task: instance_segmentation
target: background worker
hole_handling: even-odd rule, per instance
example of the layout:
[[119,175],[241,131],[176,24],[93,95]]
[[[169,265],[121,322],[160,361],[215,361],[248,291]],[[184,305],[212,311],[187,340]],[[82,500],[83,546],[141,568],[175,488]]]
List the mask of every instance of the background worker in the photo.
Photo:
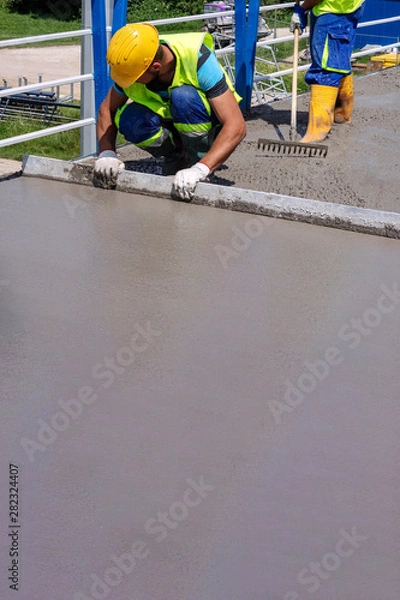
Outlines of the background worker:
[[116,32],[110,42],[107,54],[111,77],[114,83],[100,107],[97,122],[97,135],[100,153],[95,165],[95,173],[101,185],[108,187],[114,183],[118,172],[124,165],[116,156],[116,138],[119,129],[125,139],[156,157],[164,156],[165,174],[175,174],[174,187],[177,195],[183,199],[190,199],[198,182],[204,179],[227,159],[246,134],[245,122],[238,104],[240,99],[234,91],[232,84],[219,64],[214,51],[213,38],[208,32],[165,35],[160,39],[156,28],[149,23],[127,24]]
[[292,32],[297,25],[300,29],[301,34],[306,27],[310,10],[310,45],[312,64],[305,77],[305,81],[311,86],[311,92],[308,127],[305,135],[301,141],[307,143],[321,141],[325,139],[331,128],[334,121],[338,123],[350,123],[354,101],[354,92],[351,62],[351,56],[355,40],[356,29],[364,11],[364,0],[306,0],[295,6],[290,28]]

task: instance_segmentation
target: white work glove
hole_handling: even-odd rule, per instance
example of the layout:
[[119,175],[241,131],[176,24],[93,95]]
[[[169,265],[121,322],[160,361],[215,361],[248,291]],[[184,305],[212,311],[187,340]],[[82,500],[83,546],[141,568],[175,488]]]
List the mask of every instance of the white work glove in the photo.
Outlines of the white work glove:
[[189,168],[178,171],[175,176],[173,186],[178,196],[184,200],[191,200],[198,182],[206,179],[210,173],[209,167],[201,162],[199,162]]
[[101,152],[96,161],[94,167],[94,173],[98,183],[105,188],[115,187],[119,171],[124,169],[125,167],[124,163],[118,159],[117,154],[111,150],[106,150]]
[[294,12],[291,19],[290,28],[292,34],[296,28],[300,28],[299,29],[300,36],[303,33],[308,24],[308,11],[304,10],[298,3],[294,7]]

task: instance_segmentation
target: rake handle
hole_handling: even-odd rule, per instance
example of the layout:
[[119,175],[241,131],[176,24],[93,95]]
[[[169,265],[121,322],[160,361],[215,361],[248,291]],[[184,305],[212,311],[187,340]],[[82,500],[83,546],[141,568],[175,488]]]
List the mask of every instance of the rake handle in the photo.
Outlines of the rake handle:
[[294,135],[296,133],[297,125],[297,91],[298,69],[299,42],[299,29],[297,26],[294,31],[294,43],[293,66],[292,89],[291,118],[291,131]]
[[[289,134],[290,140],[296,140],[297,136],[297,92],[298,70],[299,42],[300,29],[297,25],[294,30],[294,42],[293,63],[292,86],[291,118],[291,124]],[[296,0],[296,4],[298,5],[300,0]]]

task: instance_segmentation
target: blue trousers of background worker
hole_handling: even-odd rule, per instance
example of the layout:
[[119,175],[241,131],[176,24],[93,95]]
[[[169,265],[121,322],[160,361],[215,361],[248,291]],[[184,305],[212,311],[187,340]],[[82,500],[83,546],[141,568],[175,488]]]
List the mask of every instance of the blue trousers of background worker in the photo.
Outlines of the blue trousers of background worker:
[[351,56],[354,46],[357,26],[364,12],[364,3],[355,12],[348,14],[341,14],[325,13],[317,17],[310,11],[310,47],[312,63],[310,68],[307,72],[305,78],[306,83],[310,85],[314,84],[338,87],[343,76],[350,74],[352,70],[351,63]]
[[354,45],[357,25],[362,16],[364,9],[364,3],[355,12],[347,14],[324,13],[316,17],[311,10],[310,21],[310,45],[312,64],[305,77],[305,81],[311,86],[311,91],[308,126],[305,134],[301,141],[305,143],[313,143],[323,141],[327,136],[334,122],[339,123],[350,123],[354,104],[354,87],[351,63],[351,56]]

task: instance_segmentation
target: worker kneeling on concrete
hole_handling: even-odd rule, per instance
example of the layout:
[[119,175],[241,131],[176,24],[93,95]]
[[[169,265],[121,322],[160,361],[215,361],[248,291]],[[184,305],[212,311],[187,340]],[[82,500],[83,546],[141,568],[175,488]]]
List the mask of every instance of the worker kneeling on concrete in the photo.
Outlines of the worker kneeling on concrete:
[[351,63],[351,56],[355,40],[356,29],[364,11],[364,0],[306,0],[295,6],[290,28],[293,33],[295,26],[303,32],[308,22],[308,14],[310,10],[310,44],[312,63],[310,69],[306,72],[305,80],[311,87],[311,94],[308,127],[305,135],[301,141],[307,143],[316,142],[324,140],[329,132],[334,122],[339,123],[350,123],[354,102],[353,79]]
[[105,187],[112,186],[120,169],[125,167],[116,154],[116,137],[119,130],[128,141],[145,150],[155,157],[164,157],[164,174],[169,175],[175,174],[174,187],[176,194],[183,199],[190,200],[198,182],[205,179],[227,159],[246,134],[246,126],[238,103],[240,99],[218,61],[214,52],[213,39],[209,33],[188,33],[163,36],[160,40],[156,27],[148,23],[126,25],[116,32],[109,44],[107,56],[111,77],[114,83],[100,107],[97,124],[97,135],[100,153],[95,165],[95,174],[99,183]]

